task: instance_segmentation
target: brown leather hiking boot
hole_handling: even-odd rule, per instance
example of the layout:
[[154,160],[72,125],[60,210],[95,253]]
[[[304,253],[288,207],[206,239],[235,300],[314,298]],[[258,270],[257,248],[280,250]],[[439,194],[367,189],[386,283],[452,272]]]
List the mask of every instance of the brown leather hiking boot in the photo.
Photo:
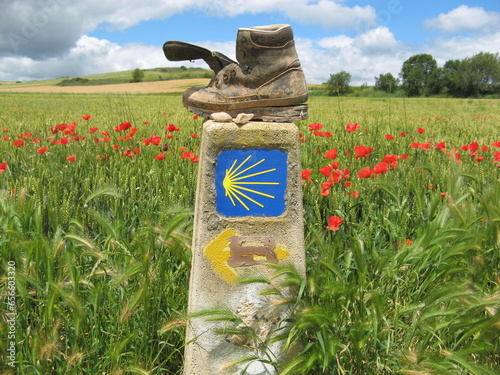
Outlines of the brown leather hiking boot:
[[[280,24],[239,29],[236,42],[236,63],[224,57],[224,64],[217,64],[216,75],[207,87],[197,87],[186,90],[183,97],[183,104],[191,111],[197,114],[208,117],[214,112],[225,112],[235,117],[240,113],[254,113],[254,119],[261,119],[265,121],[288,121],[301,120],[307,118],[307,106],[308,90],[304,74],[296,52],[292,29],[289,25]],[[216,58],[222,55],[212,51],[212,58],[199,57],[206,61]],[[164,46],[165,55],[168,57]],[[210,62],[210,66],[215,64]]]

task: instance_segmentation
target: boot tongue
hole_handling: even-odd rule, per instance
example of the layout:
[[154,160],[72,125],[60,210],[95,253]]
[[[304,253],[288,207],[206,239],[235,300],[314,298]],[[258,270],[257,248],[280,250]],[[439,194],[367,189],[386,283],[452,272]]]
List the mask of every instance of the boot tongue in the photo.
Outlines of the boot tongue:
[[163,45],[163,50],[166,58],[171,61],[179,61],[203,59],[216,74],[224,67],[230,64],[235,64],[236,62],[219,52],[213,52],[205,48],[195,45],[178,41],[168,41]]

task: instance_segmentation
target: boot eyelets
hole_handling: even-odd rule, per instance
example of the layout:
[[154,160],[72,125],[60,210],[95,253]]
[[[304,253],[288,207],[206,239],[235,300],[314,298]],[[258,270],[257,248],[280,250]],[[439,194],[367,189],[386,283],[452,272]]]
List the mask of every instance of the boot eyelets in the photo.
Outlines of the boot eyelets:
[[230,74],[232,77],[236,76],[236,72],[234,70],[230,72]]
[[228,80],[228,75],[227,74],[223,74],[223,80],[226,81]]

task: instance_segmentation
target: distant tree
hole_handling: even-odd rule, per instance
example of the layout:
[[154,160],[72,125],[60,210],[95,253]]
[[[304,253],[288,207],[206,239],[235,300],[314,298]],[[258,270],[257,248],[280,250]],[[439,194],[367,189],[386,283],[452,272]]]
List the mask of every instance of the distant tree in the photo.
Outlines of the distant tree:
[[404,62],[400,75],[402,80],[402,86],[407,96],[419,96],[427,94],[429,81],[429,78],[437,67],[436,60],[429,54],[418,54],[411,57]]
[[493,94],[500,93],[500,59],[498,54],[480,52],[472,57],[461,60],[450,60],[445,63],[442,69],[443,73],[443,85],[449,94],[456,97],[476,97]]
[[335,74],[331,74],[329,79],[326,83],[327,87],[327,91],[329,95],[339,95],[349,93],[350,89],[349,85],[351,80],[351,74],[343,70]]
[[442,68],[436,67],[429,75],[427,78],[427,82],[423,90],[423,95],[426,96],[435,95],[445,93],[444,87],[443,70]]
[[132,82],[142,82],[142,79],[143,81],[145,75],[144,71],[138,68],[136,68],[132,73]]
[[379,77],[375,77],[375,87],[379,90],[389,93],[394,93],[396,90],[398,86],[398,81],[391,73],[388,73],[384,74],[380,74]]
[[442,69],[442,85],[443,83],[442,92],[448,94],[452,96],[459,97],[464,96],[464,88],[465,86],[462,81],[462,61],[457,59],[453,60],[448,60],[444,65]]
[[463,79],[467,84],[467,92],[468,96],[482,96],[496,93],[500,93],[500,60],[498,54],[480,52],[472,57],[462,60]]

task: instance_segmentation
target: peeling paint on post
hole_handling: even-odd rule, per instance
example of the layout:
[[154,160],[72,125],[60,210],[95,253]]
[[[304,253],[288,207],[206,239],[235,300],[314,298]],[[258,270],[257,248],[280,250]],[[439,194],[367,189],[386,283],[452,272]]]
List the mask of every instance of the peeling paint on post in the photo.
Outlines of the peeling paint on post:
[[[283,297],[261,294],[269,285],[262,283],[238,284],[237,279],[261,276],[270,277],[274,270],[265,263],[291,263],[305,275],[302,196],[299,134],[296,126],[291,123],[251,122],[241,126],[231,123],[222,123],[208,120],[203,125],[196,198],[188,314],[193,314],[216,308],[224,308],[240,318],[239,328],[244,326],[254,331],[252,337],[235,334],[222,334],[215,331],[229,327],[227,322],[207,321],[207,316],[193,317],[188,320],[185,354],[184,375],[241,374],[276,374],[275,368],[257,359],[284,361],[283,342],[268,343],[290,314],[289,308],[275,302]],[[256,360],[231,366],[234,362],[254,355]],[[266,351],[269,357],[254,347],[266,342]]]

